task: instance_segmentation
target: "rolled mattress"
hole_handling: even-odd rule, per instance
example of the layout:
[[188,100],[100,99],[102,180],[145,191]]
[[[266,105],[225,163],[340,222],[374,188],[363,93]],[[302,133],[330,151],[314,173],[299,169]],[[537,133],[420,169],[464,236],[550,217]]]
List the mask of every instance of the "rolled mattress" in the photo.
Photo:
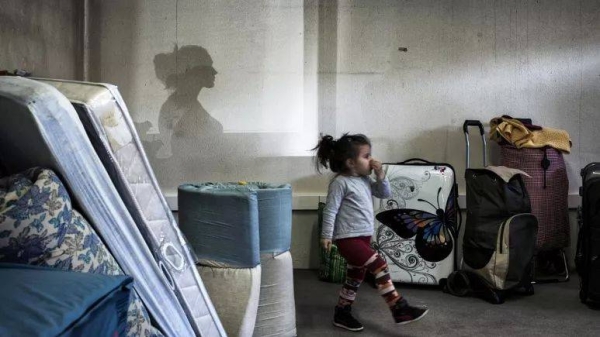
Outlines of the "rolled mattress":
[[6,174],[19,172],[34,166],[44,166],[52,169],[60,175],[76,204],[95,228],[111,251],[124,271],[135,279],[135,287],[160,329],[168,336],[191,336],[195,334],[183,308],[155,260],[140,231],[89,140],[79,119],[69,100],[52,86],[38,81],[16,77],[0,77],[0,164]]
[[256,191],[240,185],[204,183],[202,184],[184,184],[179,186],[178,191],[179,223],[181,229],[188,239],[199,259],[199,264],[231,268],[253,268],[260,264],[257,196]]
[[196,333],[202,336],[225,336],[225,332],[196,268],[194,259],[186,242],[163,196],[137,134],[126,106],[116,86],[108,84],[42,79],[37,80],[54,86],[71,101],[97,154],[104,165],[120,195],[157,261],[167,275],[171,286],[175,291]]
[[[289,184],[278,185],[259,182],[241,183],[210,183],[180,185],[178,193],[180,220],[180,225],[199,255],[206,259],[222,262],[231,267],[253,267],[259,262],[259,255],[254,251],[257,239],[260,254],[279,254],[290,250],[291,242],[292,190]],[[252,233],[248,236],[240,238],[240,231]],[[256,237],[254,230],[256,220],[258,225],[258,237]],[[250,254],[251,259],[243,259],[244,254]],[[215,246],[214,240],[218,240],[220,244]]]
[[291,242],[292,202],[292,190],[290,184],[279,185],[257,182],[252,182],[245,185],[247,187],[256,191],[257,193],[259,221],[260,249],[260,254],[279,254],[290,250]]

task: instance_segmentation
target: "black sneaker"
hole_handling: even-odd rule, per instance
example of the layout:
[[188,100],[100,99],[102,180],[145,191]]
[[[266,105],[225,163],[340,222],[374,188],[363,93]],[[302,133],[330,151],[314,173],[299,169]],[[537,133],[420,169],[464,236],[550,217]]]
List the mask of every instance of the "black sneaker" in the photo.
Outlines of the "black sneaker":
[[346,305],[348,306],[340,307],[336,306],[335,309],[333,324],[338,327],[346,329],[352,331],[359,331],[363,330],[363,325],[351,315],[351,305]]
[[418,307],[409,305],[405,299],[400,299],[392,308],[392,313],[395,321],[398,325],[402,325],[417,321],[427,314],[429,308],[423,307]]

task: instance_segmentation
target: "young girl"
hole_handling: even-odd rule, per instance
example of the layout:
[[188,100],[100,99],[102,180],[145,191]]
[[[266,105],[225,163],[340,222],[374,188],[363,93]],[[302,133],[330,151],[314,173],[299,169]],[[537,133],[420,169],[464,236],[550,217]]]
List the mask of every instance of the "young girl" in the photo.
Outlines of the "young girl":
[[[337,245],[339,252],[347,261],[347,278],[340,292],[338,303],[335,309],[333,325],[352,331],[360,331],[364,326],[351,315],[351,306],[355,299],[357,291],[364,278],[367,271],[374,275],[378,291],[389,307],[396,323],[405,324],[418,320],[427,313],[429,309],[412,306],[397,292],[391,280],[385,260],[369,246],[374,229],[374,215],[372,197],[385,198],[390,196],[390,186],[381,163],[371,157],[371,144],[369,139],[362,134],[350,135],[346,133],[336,141],[329,135],[324,136],[313,150],[317,150],[316,159],[317,169],[320,173],[320,166],[330,169],[337,174],[330,183],[324,212],[321,239],[321,246],[329,251],[333,241]],[[373,170],[377,180],[369,177]]]

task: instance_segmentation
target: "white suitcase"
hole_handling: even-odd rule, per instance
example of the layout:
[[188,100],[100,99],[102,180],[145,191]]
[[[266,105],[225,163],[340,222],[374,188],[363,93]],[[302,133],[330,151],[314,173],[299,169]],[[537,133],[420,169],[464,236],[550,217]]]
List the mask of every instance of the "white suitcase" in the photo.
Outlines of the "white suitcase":
[[391,277],[394,282],[437,285],[455,269],[456,262],[457,234],[460,230],[460,221],[458,221],[457,188],[454,169],[448,164],[433,163],[420,159],[412,159],[396,164],[384,164],[384,169],[390,182],[392,195],[387,199],[374,199],[374,210],[376,215],[375,234],[372,239],[372,246],[388,263]]

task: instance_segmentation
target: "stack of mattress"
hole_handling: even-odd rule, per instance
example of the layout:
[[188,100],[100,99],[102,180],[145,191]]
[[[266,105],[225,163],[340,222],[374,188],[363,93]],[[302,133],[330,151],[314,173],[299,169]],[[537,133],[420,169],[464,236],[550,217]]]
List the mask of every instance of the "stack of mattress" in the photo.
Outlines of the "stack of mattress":
[[288,184],[278,186],[261,183],[205,183],[180,185],[178,193],[180,226],[199,258],[199,269],[225,328],[229,336],[296,336],[295,309],[292,259],[289,251],[291,243],[291,188]]
[[[34,80],[11,77],[1,77],[0,83],[0,156],[6,173],[15,173],[34,166],[49,167],[59,174],[67,186],[72,197],[107,245],[124,271],[135,279],[135,287],[160,329],[168,336],[226,336],[197,272],[192,258],[164,200],[134,130],[124,103],[114,86],[86,83]],[[77,111],[65,96],[69,96]]]
[[116,86],[107,84],[37,79],[55,87],[71,101],[100,159],[109,173],[112,180],[152,253],[182,305],[197,335],[206,336],[224,336],[225,333],[201,280],[188,246],[162,194],[134,127],[126,106]]

